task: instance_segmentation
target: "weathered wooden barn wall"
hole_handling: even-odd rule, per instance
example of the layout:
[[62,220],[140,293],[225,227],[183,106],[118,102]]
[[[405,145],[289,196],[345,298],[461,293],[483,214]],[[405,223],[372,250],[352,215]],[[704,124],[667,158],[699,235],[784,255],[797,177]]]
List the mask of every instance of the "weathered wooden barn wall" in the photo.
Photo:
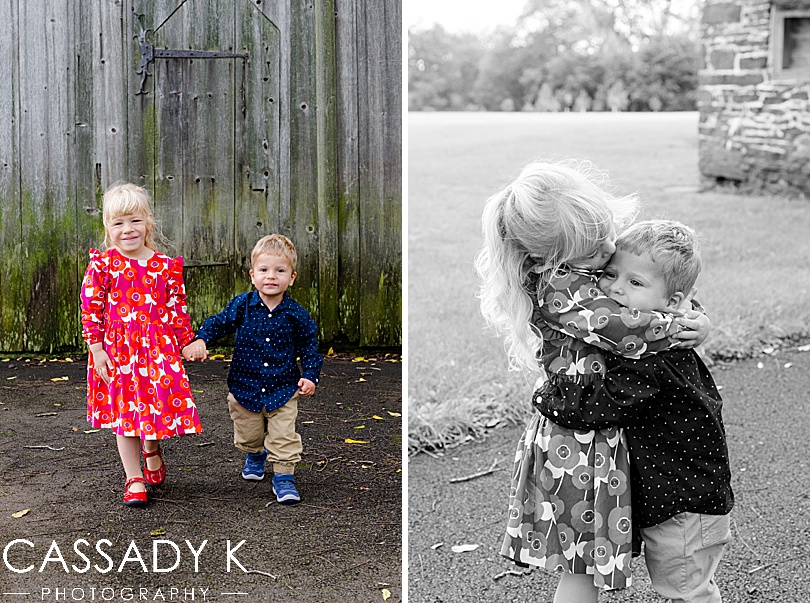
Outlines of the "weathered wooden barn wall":
[[775,21],[780,10],[810,18],[810,0],[708,0],[704,8],[702,23],[703,66],[699,74],[700,89],[698,99],[700,113],[699,140],[700,170],[704,184],[732,184],[744,190],[810,194],[810,63],[793,73],[781,73],[775,64],[784,50]]
[[279,231],[294,240],[299,254],[298,278],[291,294],[314,314],[324,341],[346,340],[365,346],[401,344],[401,3],[382,0],[323,0],[313,3],[296,0],[0,0],[11,33],[0,38],[0,122],[0,351],[45,351],[81,346],[77,299],[89,247],[102,245],[101,194],[112,183],[123,179],[145,185],[153,194],[156,216],[174,248],[166,250],[184,257],[190,311],[195,324],[251,285],[247,273],[251,248],[262,235]]

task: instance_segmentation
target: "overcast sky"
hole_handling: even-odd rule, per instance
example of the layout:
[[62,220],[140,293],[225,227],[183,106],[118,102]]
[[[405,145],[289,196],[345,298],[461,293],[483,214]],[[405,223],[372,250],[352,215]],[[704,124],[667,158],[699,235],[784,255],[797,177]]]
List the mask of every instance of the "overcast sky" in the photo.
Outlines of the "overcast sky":
[[422,27],[429,27],[435,23],[441,24],[446,30],[454,33],[467,32],[478,32],[491,29],[500,24],[513,24],[525,5],[525,0],[405,0],[403,5],[405,25],[409,28],[415,25]]

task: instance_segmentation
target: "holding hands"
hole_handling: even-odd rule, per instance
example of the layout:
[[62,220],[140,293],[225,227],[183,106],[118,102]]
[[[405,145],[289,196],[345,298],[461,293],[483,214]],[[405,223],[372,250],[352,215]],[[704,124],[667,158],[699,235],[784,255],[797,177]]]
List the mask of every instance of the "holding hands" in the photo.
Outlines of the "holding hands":
[[208,350],[205,341],[201,339],[197,339],[192,342],[183,348],[182,353],[184,359],[188,361],[204,361],[208,356]]

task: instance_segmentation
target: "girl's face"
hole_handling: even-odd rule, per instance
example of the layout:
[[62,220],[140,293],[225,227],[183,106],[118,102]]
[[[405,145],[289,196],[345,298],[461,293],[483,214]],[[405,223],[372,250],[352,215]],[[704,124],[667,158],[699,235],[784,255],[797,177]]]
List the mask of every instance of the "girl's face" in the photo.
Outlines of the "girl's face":
[[111,244],[119,250],[124,255],[130,257],[136,257],[143,254],[145,248],[145,238],[147,230],[147,225],[146,216],[139,214],[131,214],[114,218],[108,226],[109,237]]
[[572,266],[583,269],[590,270],[597,270],[605,267],[616,250],[613,238],[609,237],[601,241],[594,252],[587,257],[573,260],[568,263]]

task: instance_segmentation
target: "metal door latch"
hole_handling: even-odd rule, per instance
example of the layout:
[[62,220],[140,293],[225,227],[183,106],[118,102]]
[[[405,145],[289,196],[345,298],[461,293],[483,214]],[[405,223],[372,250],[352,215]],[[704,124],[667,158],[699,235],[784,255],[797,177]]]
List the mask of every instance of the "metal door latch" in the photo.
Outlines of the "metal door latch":
[[137,14],[140,27],[140,32],[134,36],[138,41],[141,54],[141,59],[136,74],[141,76],[139,88],[136,95],[149,93],[144,88],[149,66],[156,59],[170,59],[174,58],[189,59],[195,58],[202,59],[235,58],[249,59],[249,53],[240,54],[215,51],[168,49],[155,49],[153,44],[147,42],[147,36],[151,29],[144,29],[142,21],[143,15]]

